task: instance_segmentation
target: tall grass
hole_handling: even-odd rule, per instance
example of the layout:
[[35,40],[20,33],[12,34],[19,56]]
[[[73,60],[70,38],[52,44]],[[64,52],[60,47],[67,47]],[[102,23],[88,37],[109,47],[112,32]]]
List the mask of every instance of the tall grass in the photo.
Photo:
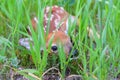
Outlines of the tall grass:
[[[31,74],[37,76],[38,79],[42,79],[42,75],[47,68],[49,61],[47,61],[48,56],[48,51],[45,46],[45,39],[44,32],[42,28],[43,26],[42,21],[43,23],[44,8],[47,6],[57,5],[62,6],[71,14],[76,16],[79,20],[78,22],[80,23],[79,27],[77,27],[77,31],[79,31],[74,35],[73,35],[76,28],[76,24],[70,24],[69,35],[71,36],[74,43],[74,47],[77,48],[79,53],[77,61],[68,59],[68,60],[65,59],[63,50],[60,47],[59,54],[59,62],[57,63],[60,63],[61,74],[64,79],[65,75],[65,71],[68,65],[72,69],[71,73],[82,75],[83,79],[84,80],[111,80],[115,78],[120,72],[120,61],[119,63],[120,57],[120,18],[119,20],[120,14],[120,1],[118,0],[65,0],[43,0],[45,1],[39,0],[30,0],[32,1],[26,0],[0,0],[0,65],[5,63],[5,61],[10,63],[6,64],[10,66],[12,65],[15,69],[19,66],[18,64],[16,55],[19,53],[20,54],[27,54],[32,56],[33,63],[35,64],[35,68],[33,69],[26,69],[18,72],[30,79],[33,80],[33,78],[35,79],[37,78],[27,74],[26,73],[26,72]],[[24,47],[21,47],[18,43],[19,39],[23,37],[30,37],[27,33],[26,28],[29,23],[32,34],[32,38],[34,43],[34,46],[31,45],[31,47],[30,51],[25,51]],[[38,26],[37,33],[35,33],[33,29],[30,21],[31,17],[33,14],[37,16],[39,21]],[[95,35],[94,34],[94,39],[92,38],[88,38],[87,28],[88,26],[92,28]],[[43,55],[40,54],[40,47],[43,47],[44,49]],[[96,32],[99,32],[100,36],[100,39],[97,38]]]

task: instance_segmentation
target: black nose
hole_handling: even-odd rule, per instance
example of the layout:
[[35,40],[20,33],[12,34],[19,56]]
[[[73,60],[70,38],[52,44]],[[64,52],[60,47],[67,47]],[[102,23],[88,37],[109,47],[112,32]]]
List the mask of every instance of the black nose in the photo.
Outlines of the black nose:
[[72,52],[71,58],[77,57],[79,54],[78,55],[78,50],[76,49],[75,48]]
[[75,56],[78,56],[78,50],[76,49],[71,53]]
[[54,51],[57,51],[57,46],[53,46],[50,48]]

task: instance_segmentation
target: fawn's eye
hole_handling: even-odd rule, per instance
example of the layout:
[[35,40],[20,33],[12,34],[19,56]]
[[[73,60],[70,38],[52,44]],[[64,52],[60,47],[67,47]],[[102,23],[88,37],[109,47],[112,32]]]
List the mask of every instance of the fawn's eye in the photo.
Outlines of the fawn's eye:
[[52,52],[57,51],[57,49],[58,49],[56,45],[53,45],[51,48],[51,50],[54,51]]

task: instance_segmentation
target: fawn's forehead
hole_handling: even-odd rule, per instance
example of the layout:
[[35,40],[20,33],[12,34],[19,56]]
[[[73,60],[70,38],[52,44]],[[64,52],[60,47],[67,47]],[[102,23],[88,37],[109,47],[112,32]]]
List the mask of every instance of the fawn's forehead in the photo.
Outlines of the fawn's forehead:
[[64,33],[60,31],[55,31],[57,32],[53,32],[48,35],[46,39],[46,43],[47,42],[51,41],[49,40],[52,39],[52,42],[55,43],[59,42],[64,43],[70,40],[68,35],[67,35]]

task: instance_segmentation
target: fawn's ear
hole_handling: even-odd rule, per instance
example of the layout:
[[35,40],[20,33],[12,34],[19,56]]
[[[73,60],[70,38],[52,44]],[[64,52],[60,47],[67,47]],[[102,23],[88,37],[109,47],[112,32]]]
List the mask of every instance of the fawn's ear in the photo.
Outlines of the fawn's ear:
[[19,44],[29,50],[30,50],[30,43],[31,43],[33,47],[33,42],[31,38],[22,38],[19,40]]
[[[37,17],[33,17],[31,20],[32,27],[35,32],[37,28],[38,21]],[[31,30],[29,25],[26,29],[29,35],[31,35]]]
[[[19,40],[19,44],[29,50],[31,50],[29,49],[34,47],[34,43],[32,39],[33,38],[22,38],[20,39]],[[42,52],[44,50],[41,46],[40,51]]]

